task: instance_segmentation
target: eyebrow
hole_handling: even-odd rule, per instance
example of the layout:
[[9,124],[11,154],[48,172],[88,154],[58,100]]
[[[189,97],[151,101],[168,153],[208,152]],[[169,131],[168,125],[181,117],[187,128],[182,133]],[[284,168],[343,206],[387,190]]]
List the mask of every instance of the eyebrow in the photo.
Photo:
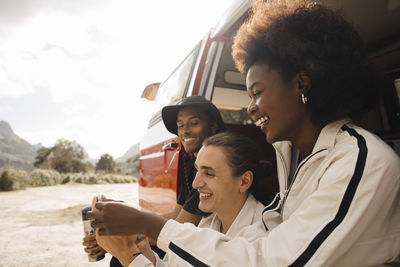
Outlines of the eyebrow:
[[252,91],[254,86],[259,84],[262,82],[256,81],[252,84],[251,85],[248,89],[248,90]]
[[201,166],[200,169],[196,163],[194,163],[195,168],[198,170],[198,169],[205,170],[210,170],[215,171],[215,169],[209,166]]

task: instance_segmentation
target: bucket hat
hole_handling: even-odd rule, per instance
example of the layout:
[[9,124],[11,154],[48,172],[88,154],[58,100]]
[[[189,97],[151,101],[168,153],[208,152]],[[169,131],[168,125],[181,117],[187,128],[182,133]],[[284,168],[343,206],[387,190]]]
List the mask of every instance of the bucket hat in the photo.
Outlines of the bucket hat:
[[193,107],[205,112],[207,116],[217,123],[218,127],[217,132],[225,131],[227,129],[218,110],[215,105],[202,96],[190,96],[181,100],[175,105],[165,106],[162,110],[162,117],[164,124],[168,131],[176,135],[177,135],[177,115],[180,109],[187,107]]

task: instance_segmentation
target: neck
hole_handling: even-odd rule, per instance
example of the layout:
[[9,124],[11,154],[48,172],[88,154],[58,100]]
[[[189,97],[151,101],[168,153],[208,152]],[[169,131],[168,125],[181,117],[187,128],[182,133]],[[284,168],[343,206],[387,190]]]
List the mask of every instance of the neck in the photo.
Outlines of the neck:
[[304,158],[311,154],[316,142],[323,127],[322,125],[319,125],[311,123],[306,127],[305,127],[300,131],[298,132],[302,132],[302,135],[297,137],[293,142],[296,147],[300,150]]
[[234,198],[234,199],[233,203],[230,203],[230,208],[225,208],[221,211],[217,212],[218,217],[221,222],[221,227],[220,231],[224,234],[226,234],[241,210],[247,199],[247,195],[248,194],[244,193],[239,196],[241,197]]

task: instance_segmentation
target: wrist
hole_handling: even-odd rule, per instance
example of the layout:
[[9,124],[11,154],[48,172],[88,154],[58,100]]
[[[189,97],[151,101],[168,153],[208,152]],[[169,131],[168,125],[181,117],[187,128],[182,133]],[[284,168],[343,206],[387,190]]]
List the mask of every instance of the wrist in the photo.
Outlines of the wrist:
[[147,215],[144,221],[145,223],[144,227],[144,231],[145,235],[156,242],[157,242],[158,236],[168,219],[167,219],[160,215],[152,213],[147,213]]

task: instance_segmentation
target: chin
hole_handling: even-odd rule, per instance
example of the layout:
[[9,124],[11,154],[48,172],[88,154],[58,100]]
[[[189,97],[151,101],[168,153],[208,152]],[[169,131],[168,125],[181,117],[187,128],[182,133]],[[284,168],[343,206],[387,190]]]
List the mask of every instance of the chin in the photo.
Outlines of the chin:
[[270,132],[264,132],[265,136],[265,138],[266,142],[270,144],[280,141],[283,141],[275,135],[274,135]]
[[187,147],[184,146],[185,151],[188,153],[195,153],[199,151],[201,149],[197,147],[193,147],[191,146],[189,147],[185,146]]
[[202,206],[200,202],[199,207],[199,209],[203,212],[208,213],[212,213],[213,211],[209,208]]
[[271,144],[275,142],[276,140],[272,138],[266,134],[266,135],[265,139],[267,143]]

